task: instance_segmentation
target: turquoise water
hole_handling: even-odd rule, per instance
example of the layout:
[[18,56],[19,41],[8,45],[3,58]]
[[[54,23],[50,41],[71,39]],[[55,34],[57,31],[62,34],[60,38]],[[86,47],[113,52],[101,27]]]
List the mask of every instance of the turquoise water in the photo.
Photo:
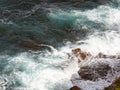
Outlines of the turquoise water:
[[[120,46],[119,48],[120,40],[120,9],[119,4],[120,6],[120,0],[112,0],[111,2],[104,4],[91,4],[90,6],[86,5],[80,6],[79,3],[62,2],[50,3],[43,3],[41,4],[34,1],[9,0],[0,0],[0,90],[59,90],[67,90],[74,85],[78,85],[85,90],[101,90],[110,83],[106,80],[102,80],[97,82],[80,80],[82,81],[71,82],[71,78],[73,74],[77,72],[79,68],[77,63],[74,59],[72,60],[68,59],[67,53],[71,53],[71,49],[79,47],[83,49],[90,52],[94,55],[100,52],[107,54],[115,54],[120,52]],[[25,41],[34,41],[39,42],[46,45],[43,49],[35,51],[31,48],[20,45]],[[114,67],[119,61],[110,61],[108,60],[104,63],[108,63]],[[83,65],[89,64],[91,62],[83,62]],[[95,63],[94,59],[91,63]]]

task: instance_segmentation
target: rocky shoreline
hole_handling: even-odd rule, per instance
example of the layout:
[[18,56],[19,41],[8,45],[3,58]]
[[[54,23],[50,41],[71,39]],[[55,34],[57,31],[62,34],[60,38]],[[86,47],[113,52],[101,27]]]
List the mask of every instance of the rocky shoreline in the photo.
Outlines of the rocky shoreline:
[[[80,68],[77,73],[78,73],[79,77],[79,79],[84,80],[96,81],[100,79],[105,79],[109,78],[106,76],[110,75],[111,75],[111,76],[117,72],[118,72],[120,71],[119,66],[120,68],[119,63],[115,66],[113,67],[112,68],[109,64],[100,62],[99,59],[100,58],[105,59],[105,58],[100,56],[98,57],[97,58],[99,62],[98,63],[85,66],[80,67]],[[26,41],[20,44],[22,45],[22,46],[26,48],[28,48],[32,50],[42,50],[40,49],[44,47],[40,46],[41,43],[39,42],[40,43],[33,41]],[[119,77],[114,83],[113,81],[113,84],[108,87],[107,87],[103,90],[116,90],[114,89],[110,89],[113,88],[115,87],[116,88],[118,87],[119,89],[119,86],[120,82],[118,82],[120,79]],[[77,86],[74,86],[69,89],[71,90],[82,90],[81,88]],[[85,53],[83,54],[82,52],[81,56],[83,60],[87,57],[85,56],[89,54]],[[79,52],[78,48],[75,49],[77,50],[73,49],[72,48],[72,52],[74,52],[73,54],[77,54],[75,52]],[[113,60],[108,57],[111,61]],[[79,65],[81,62],[78,62]],[[79,59],[78,55],[77,58]],[[114,58],[116,57],[111,57]],[[117,86],[116,84],[117,81]]]
[[[119,61],[119,58],[116,56],[113,57],[113,55],[111,55],[107,57],[106,57],[107,56],[103,54],[103,58],[102,56],[98,54],[98,55],[95,60],[97,61],[97,63],[93,63],[89,65],[80,66],[80,68],[77,73],[78,73],[79,77],[78,77],[75,79],[73,79],[73,83],[76,80],[82,80],[97,81],[101,79],[108,81],[107,80],[109,81],[107,82],[113,82],[109,79],[112,77],[113,79],[116,78],[115,74],[116,75],[118,75],[119,77],[120,69],[120,63],[118,63],[114,66],[112,66],[108,63],[103,62],[106,61],[106,58],[110,61],[112,62],[115,61]],[[89,57],[87,57],[88,54],[87,53],[80,50],[81,49],[76,48],[76,49],[71,50],[75,52],[72,53],[75,54],[75,55],[79,61],[78,64],[81,64],[81,61],[79,60],[83,60],[85,63]],[[109,86],[107,88],[106,86],[104,90],[119,90],[120,88],[120,78],[118,78]],[[81,90],[83,89],[79,89],[81,88],[77,86],[73,86],[70,90]],[[94,59],[93,57],[92,59]]]
[[116,79],[110,86],[104,88],[106,89],[103,90],[120,90],[120,77]]

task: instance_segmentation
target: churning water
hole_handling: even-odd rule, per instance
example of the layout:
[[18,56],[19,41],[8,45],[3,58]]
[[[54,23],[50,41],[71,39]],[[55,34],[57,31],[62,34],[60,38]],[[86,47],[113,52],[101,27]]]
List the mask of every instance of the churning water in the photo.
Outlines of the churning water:
[[[24,2],[13,0],[8,1],[6,0],[0,0],[0,90],[69,90],[70,87],[76,85],[80,87],[84,90],[101,90],[105,87],[109,85],[114,78],[120,75],[119,71],[112,75],[108,75],[107,80],[101,79],[97,81],[74,80],[72,83],[71,79],[78,78],[77,72],[81,66],[88,65],[101,62],[109,64],[112,67],[116,67],[116,65],[120,64],[119,60],[104,59],[102,60],[89,60],[82,62],[79,66],[74,58],[71,61],[68,57],[67,53],[71,53],[71,50],[74,48],[80,47],[81,49],[89,52],[96,56],[100,52],[111,55],[120,54],[120,9],[119,4],[120,6],[120,0],[114,0],[111,2],[103,5],[99,5],[95,7],[90,8],[92,9],[75,7],[72,3],[54,3],[46,4],[48,3],[41,4],[37,4],[32,2],[28,2],[24,1]],[[43,44],[47,44],[46,49],[35,51],[30,50],[20,46],[20,42],[28,41],[30,40],[35,40],[40,42]]]

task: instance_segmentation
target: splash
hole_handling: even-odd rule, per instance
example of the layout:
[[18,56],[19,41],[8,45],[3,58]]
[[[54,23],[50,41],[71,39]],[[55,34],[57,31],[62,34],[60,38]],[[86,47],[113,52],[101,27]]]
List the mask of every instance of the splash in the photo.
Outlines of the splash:
[[[39,26],[42,27],[46,26],[45,30],[47,33],[47,29],[49,31],[53,29],[54,30],[49,33],[59,30],[57,27],[69,26],[70,25],[74,31],[79,31],[86,30],[88,34],[87,35],[84,39],[79,38],[79,40],[73,43],[65,41],[65,45],[60,47],[55,48],[52,46],[44,44],[40,44],[40,46],[47,47],[51,49],[51,52],[47,50],[41,51],[35,51],[37,52],[32,51],[20,52],[15,55],[0,55],[0,89],[2,88],[3,90],[7,89],[18,90],[16,89],[21,90],[25,89],[30,90],[67,90],[74,85],[76,85],[80,87],[84,90],[101,90],[105,87],[109,85],[115,78],[116,77],[120,75],[119,70],[113,75],[108,75],[108,77],[106,80],[102,79],[97,80],[99,81],[80,80],[76,80],[76,78],[80,79],[79,75],[75,73],[83,66],[87,66],[100,63],[106,63],[113,67],[117,68],[117,66],[120,62],[119,60],[105,59],[91,59],[81,62],[79,66],[76,59],[77,58],[71,58],[73,59],[68,58],[68,53],[71,53],[71,50],[75,48],[80,48],[84,51],[90,52],[93,56],[97,55],[100,52],[110,55],[119,55],[120,51],[120,25],[119,27],[120,21],[120,8],[110,5],[101,5],[96,8],[89,10],[80,10],[72,8],[68,10],[64,10],[59,8],[55,9],[52,8],[54,7],[49,7],[49,11],[46,16],[49,20],[49,24],[45,22]],[[25,19],[27,18],[26,22],[25,23],[29,24],[34,18],[31,16],[34,15],[38,10],[39,12],[40,5],[35,5],[30,12],[24,13]],[[28,32],[36,33],[34,36],[29,38],[38,38],[42,34],[41,39],[48,40],[49,37],[46,36],[46,38],[42,37],[46,35],[44,31],[38,28],[38,27],[30,27],[35,29],[28,30]],[[21,33],[20,35],[26,34],[25,35],[25,37],[20,37],[23,39],[27,39],[28,40],[29,35],[23,32],[23,31],[27,31],[25,27],[22,31],[21,28],[20,29],[19,33]],[[0,18],[0,22],[4,24],[8,24],[11,25],[15,23],[13,22],[8,22]],[[117,2],[119,5],[119,0],[113,0],[113,4]],[[15,35],[16,33],[15,39],[18,35],[18,30],[15,30]],[[38,25],[42,23],[40,21],[39,23],[39,18],[36,19],[38,19],[36,25]],[[52,25],[52,29],[48,29],[50,28],[46,25]],[[15,47],[8,43],[7,44],[6,46]],[[10,39],[13,39],[12,34],[11,36],[9,35]],[[23,27],[28,26],[23,24],[24,22],[22,22]],[[78,37],[82,36],[82,34],[79,34]],[[2,39],[6,38],[6,34]],[[31,20],[28,23],[27,20]],[[4,45],[0,45],[5,48]],[[39,17],[39,14],[36,15]],[[51,37],[55,37],[53,36],[51,35]],[[20,26],[21,24],[17,25]],[[44,26],[41,25],[45,24]],[[61,34],[60,37],[62,38]],[[33,34],[30,35],[33,36]],[[40,19],[41,21],[41,16]],[[67,32],[66,35],[68,34]]]

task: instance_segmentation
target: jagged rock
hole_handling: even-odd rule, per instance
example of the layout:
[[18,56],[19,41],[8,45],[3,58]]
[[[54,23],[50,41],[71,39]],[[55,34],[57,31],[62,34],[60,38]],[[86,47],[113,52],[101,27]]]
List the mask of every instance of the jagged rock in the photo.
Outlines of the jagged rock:
[[100,65],[86,66],[81,67],[79,71],[78,72],[78,73],[82,79],[89,80],[93,80],[94,81],[98,79],[99,78],[103,78],[103,80],[112,69],[108,64],[98,64]]
[[73,56],[74,54],[78,59],[78,63],[82,62],[81,61],[81,60],[85,60],[89,55],[90,57],[90,54],[84,51],[83,51],[79,48],[74,48],[76,49],[72,49]]
[[75,48],[77,49],[73,49],[72,52],[75,56],[76,54],[76,57],[80,57],[83,61],[88,55],[87,52],[83,52],[80,48]]
[[71,90],[81,90],[78,86],[74,86],[69,89]]
[[104,90],[120,90],[120,77],[118,78],[109,86],[104,88]]

